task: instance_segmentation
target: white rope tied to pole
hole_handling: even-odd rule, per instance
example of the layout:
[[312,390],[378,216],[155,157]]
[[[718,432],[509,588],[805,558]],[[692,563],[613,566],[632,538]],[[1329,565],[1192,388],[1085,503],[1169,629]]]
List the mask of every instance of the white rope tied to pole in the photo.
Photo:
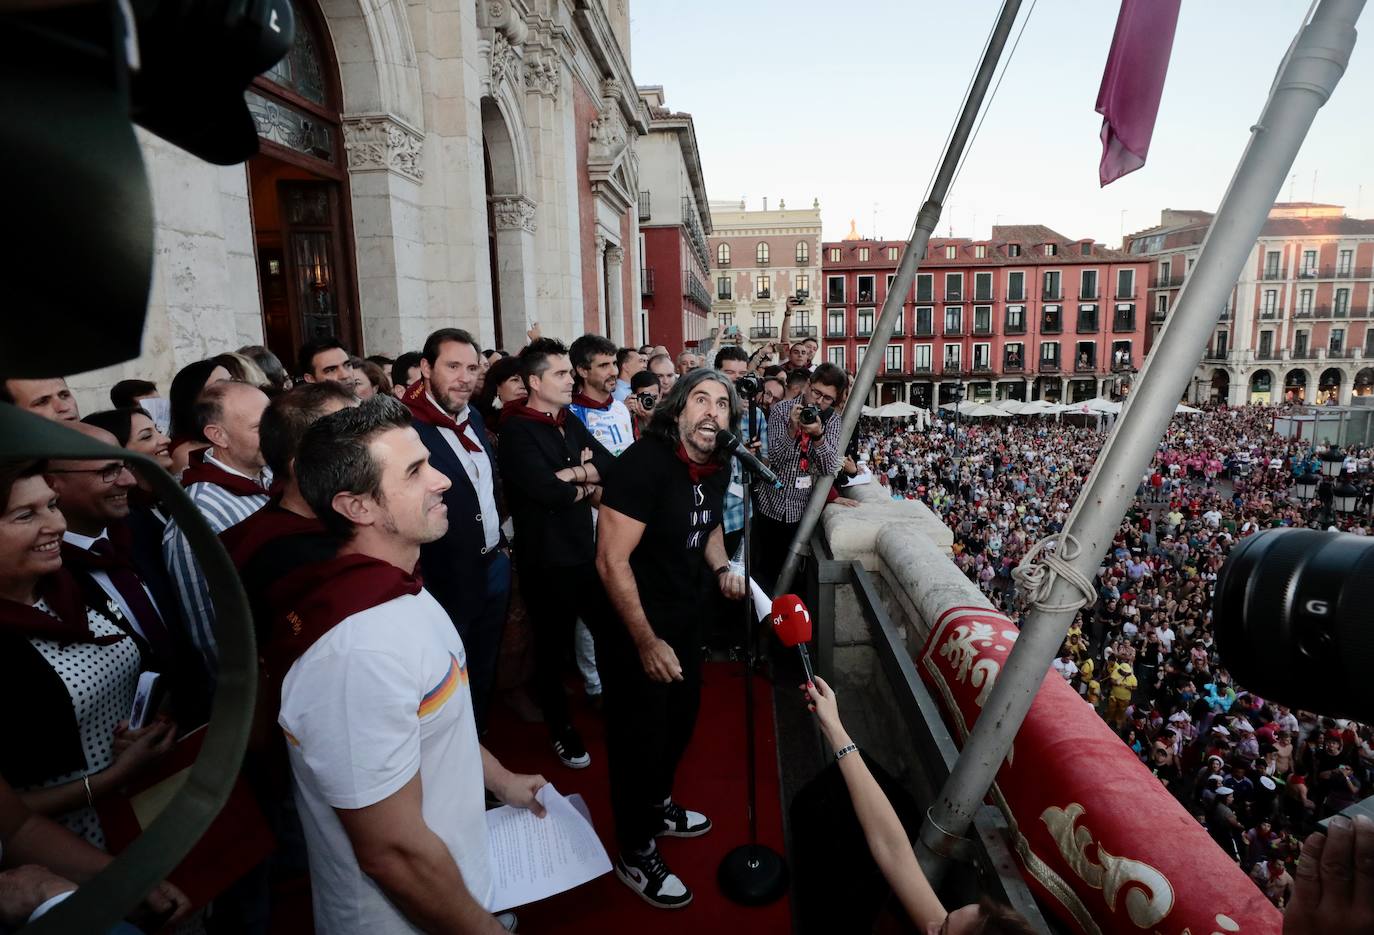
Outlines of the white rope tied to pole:
[[[1023,591],[1021,599],[1027,608],[1036,608],[1049,613],[1074,612],[1094,602],[1098,594],[1092,583],[1069,564],[1078,556],[1081,548],[1075,537],[1057,532],[1036,542],[1012,572],[1013,578]],[[1065,579],[1080,593],[1081,597],[1063,604],[1052,604],[1047,601],[1059,577]]]

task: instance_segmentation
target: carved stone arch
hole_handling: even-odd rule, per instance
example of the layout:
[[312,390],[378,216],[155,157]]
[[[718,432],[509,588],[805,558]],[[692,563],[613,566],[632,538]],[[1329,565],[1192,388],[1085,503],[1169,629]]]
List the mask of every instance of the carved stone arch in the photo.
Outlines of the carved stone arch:
[[391,115],[423,135],[424,114],[419,67],[405,2],[399,0],[318,0],[336,51],[340,70],[345,114]]

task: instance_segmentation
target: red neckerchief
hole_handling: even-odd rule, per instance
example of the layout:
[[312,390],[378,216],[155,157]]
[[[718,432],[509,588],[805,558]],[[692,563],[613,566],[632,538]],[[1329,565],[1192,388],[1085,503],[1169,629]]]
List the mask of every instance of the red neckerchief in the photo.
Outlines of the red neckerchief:
[[475,453],[483,451],[481,444],[468,436],[467,431],[471,420],[465,419],[461,424],[434,403],[427,393],[423,378],[408,387],[402,399],[416,421],[426,424],[449,429],[454,432],[465,450]]
[[695,462],[689,457],[683,444],[679,442],[676,447],[675,454],[680,461],[687,465],[692,485],[699,485],[706,478],[716,473],[721,468],[721,464],[713,460],[703,464]]
[[305,565],[284,576],[269,588],[267,599],[274,612],[270,632],[263,650],[264,667],[269,677],[281,682],[292,664],[322,637],[345,618],[401,596],[418,594],[423,585],[420,577],[379,559],[350,552],[324,562]]
[[35,606],[0,598],[0,631],[28,639],[46,639],[64,643],[92,643],[103,646],[115,643],[126,637],[125,633],[96,637],[91,630],[87,614],[88,610],[81,587],[69,569],[63,567],[39,580],[37,592],[52,613],[46,612]]
[[561,429],[567,419],[567,408],[560,408],[556,415],[550,415],[544,412],[531,408],[523,400],[502,406],[503,418],[518,418],[553,426]]
[[325,526],[316,518],[303,516],[281,506],[280,496],[275,496],[266,506],[241,522],[230,527],[220,534],[220,539],[236,568],[242,570],[249,560],[268,542],[280,537],[302,535],[325,535]]
[[190,464],[181,476],[181,483],[185,489],[196,483],[210,483],[238,496],[253,496],[266,495],[270,492],[258,483],[246,477],[232,473],[206,460],[206,453],[211,449],[207,448],[191,453]]
[[572,404],[581,406],[588,409],[603,410],[609,410],[614,402],[614,397],[608,396],[604,401],[600,402],[595,401],[581,392],[576,392],[572,398]]

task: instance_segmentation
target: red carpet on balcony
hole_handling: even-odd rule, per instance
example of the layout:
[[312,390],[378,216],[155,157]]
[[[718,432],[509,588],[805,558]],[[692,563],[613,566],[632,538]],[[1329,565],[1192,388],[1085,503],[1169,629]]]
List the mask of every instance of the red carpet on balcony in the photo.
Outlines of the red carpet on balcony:
[[[742,665],[714,662],[704,666],[701,710],[695,734],[678,773],[674,797],[684,806],[707,813],[715,827],[700,839],[658,839],[665,860],[693,891],[694,901],[683,910],[665,911],[647,905],[611,872],[582,887],[516,910],[520,933],[654,933],[748,932],[752,935],[787,935],[792,929],[787,895],[767,907],[741,907],[724,898],[716,882],[716,870],[725,853],[748,840]],[[603,721],[584,702],[574,704],[574,720],[593,760],[584,771],[564,768],[552,752],[544,725],[523,723],[498,702],[484,743],[510,770],[541,773],[565,795],[580,793],[589,805],[595,827],[613,860],[615,850],[605,749]],[[759,841],[780,853],[785,853],[771,694],[767,682],[755,678],[755,714]]]

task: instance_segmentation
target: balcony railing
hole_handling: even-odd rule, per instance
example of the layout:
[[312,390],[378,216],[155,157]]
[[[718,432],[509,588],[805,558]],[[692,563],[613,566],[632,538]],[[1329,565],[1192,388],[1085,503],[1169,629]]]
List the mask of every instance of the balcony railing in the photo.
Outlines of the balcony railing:
[[756,253],[755,264],[756,267],[768,267],[771,266],[769,256],[758,256]]
[[1007,303],[1021,303],[1026,301],[1024,289],[1010,289],[1006,298]]
[[1306,347],[1302,348],[1295,348],[1290,353],[1291,359],[1304,360],[1314,360],[1318,358],[1318,352],[1316,348],[1312,347]]
[[994,294],[992,290],[976,290],[972,301],[981,303],[984,302],[993,302],[995,299]]
[[1133,332],[1135,329],[1135,320],[1133,315],[1129,317],[1114,317],[1113,322],[1112,330],[1119,333],[1124,332]]
[[1212,361],[1223,361],[1227,359],[1228,353],[1226,350],[1216,350],[1209,348],[1204,352],[1204,359]]
[[952,337],[962,336],[963,330],[961,325],[950,326],[947,322],[942,330],[943,336]]
[[867,324],[860,323],[856,330],[856,337],[863,338],[871,337],[873,332],[873,325],[871,322]]
[[771,299],[771,289],[760,289],[756,291],[756,299]]
[[960,361],[944,361],[941,366],[941,374],[947,376],[962,376],[967,372]]
[[836,305],[845,303],[845,299],[843,291],[838,291],[832,290],[827,293],[827,304],[834,304]]
[[1115,295],[1115,301],[1131,301],[1136,299],[1137,295],[1137,291],[1133,288],[1128,292],[1123,292],[1118,290]]
[[1058,289],[1054,290],[1047,290],[1042,291],[1041,297],[1042,301],[1051,302],[1057,302],[1062,301],[1062,290]]
[[1097,368],[1094,362],[1090,360],[1086,361],[1076,359],[1074,367],[1075,372],[1082,373],[1091,373]]
[[1080,290],[1078,297],[1078,301],[1091,302],[1099,301],[1099,296],[1098,292],[1096,289],[1089,291]]
[[733,292],[729,291],[722,292],[718,290],[717,297],[717,301],[722,302],[734,302]]
[[685,298],[703,310],[709,310],[711,306],[711,296],[704,283],[690,270],[683,270],[683,280],[687,285]]
[[1060,361],[1057,359],[1045,359],[1043,358],[1039,360],[1038,370],[1042,373],[1056,373],[1060,372]]
[[1078,333],[1094,333],[1099,330],[1097,317],[1085,318],[1080,316],[1077,321],[1077,327],[1076,329]]
[[944,298],[944,302],[949,303],[958,303],[963,301],[962,292],[961,290],[946,290]]
[[1286,267],[1283,269],[1266,269],[1262,272],[1260,277],[1262,281],[1275,281],[1284,280],[1288,278]]
[[1043,334],[1057,334],[1062,333],[1062,322],[1055,320],[1042,320],[1040,331]]
[[778,327],[774,326],[754,326],[750,328],[750,339],[775,339],[778,335]]
[[972,366],[972,372],[975,374],[987,374],[992,372],[992,367],[990,361],[975,361]]
[[646,268],[641,270],[641,296],[654,296],[654,268]]
[[817,327],[812,325],[797,325],[790,328],[788,337],[797,338],[817,337]]
[[1024,363],[1018,359],[1016,360],[1005,360],[1003,364],[1003,372],[1012,373],[1012,372],[1019,373],[1024,372]]
[[976,322],[973,327],[972,334],[976,336],[985,336],[993,334],[992,333],[991,323],[986,323],[980,324]]
[[1026,329],[1024,321],[1014,324],[1009,322],[1004,325],[1003,333],[1011,335],[1016,334],[1024,334]]
[[859,291],[857,301],[860,303],[870,303],[874,301],[873,295],[874,295],[872,291]]
[[907,372],[900,364],[895,366],[889,363],[885,365],[884,370],[885,374],[890,375],[901,375]]
[[1260,360],[1280,360],[1280,354],[1272,348],[1261,348],[1255,352],[1255,359]]
[[1111,366],[1112,372],[1120,372],[1131,371],[1135,369],[1134,361],[1128,356],[1118,360],[1114,360]]
[[934,337],[934,332],[933,328],[930,324],[925,325],[918,324],[914,332],[914,336],[919,337]]
[[1175,288],[1181,285],[1184,279],[1184,275],[1180,274],[1176,274],[1166,277],[1156,277],[1150,280],[1150,288],[1154,289],[1167,288]]
[[933,369],[931,363],[917,363],[912,366],[913,373],[920,374],[927,374],[931,373]]
[[647,191],[640,191],[638,194],[638,218],[641,222],[650,220],[651,216],[651,192]]

